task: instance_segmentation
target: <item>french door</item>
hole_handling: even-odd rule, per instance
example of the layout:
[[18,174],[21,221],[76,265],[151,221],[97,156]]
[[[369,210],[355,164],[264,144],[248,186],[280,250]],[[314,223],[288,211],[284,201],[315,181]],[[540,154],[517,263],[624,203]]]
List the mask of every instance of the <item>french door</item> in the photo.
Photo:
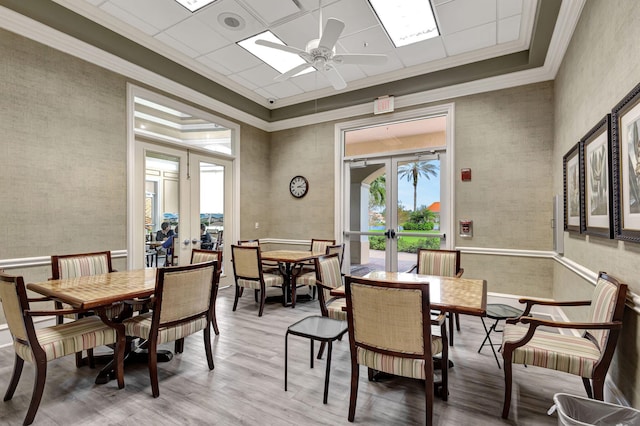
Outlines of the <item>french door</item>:
[[444,248],[446,244],[446,231],[450,225],[447,220],[449,207],[443,194],[447,189],[446,168],[445,153],[436,154],[391,156],[344,162],[344,172],[345,216],[343,220],[347,255],[345,259],[351,274],[362,275],[372,270],[407,271],[416,261],[417,248]]
[[[230,257],[229,244],[224,244],[224,229],[232,229],[231,223],[232,219],[231,161],[181,148],[139,141],[135,142],[136,183],[139,193],[132,198],[137,201],[134,210],[135,229],[140,231],[133,244],[132,257],[133,267],[144,267],[146,263],[146,253],[149,247],[148,240],[154,238],[157,232],[166,221],[177,234],[173,253],[178,264],[190,264],[191,250],[200,247],[203,226],[224,253],[223,257],[227,264]],[[161,255],[160,264],[164,260]]]

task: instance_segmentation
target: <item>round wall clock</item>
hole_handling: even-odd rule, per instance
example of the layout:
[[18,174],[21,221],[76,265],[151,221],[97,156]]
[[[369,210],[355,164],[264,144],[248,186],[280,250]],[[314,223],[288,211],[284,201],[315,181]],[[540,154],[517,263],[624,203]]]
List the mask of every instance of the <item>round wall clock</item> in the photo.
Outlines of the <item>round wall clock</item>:
[[305,196],[308,192],[309,186],[308,182],[306,178],[298,175],[292,178],[290,182],[290,187],[289,187],[291,195],[297,198],[301,198]]

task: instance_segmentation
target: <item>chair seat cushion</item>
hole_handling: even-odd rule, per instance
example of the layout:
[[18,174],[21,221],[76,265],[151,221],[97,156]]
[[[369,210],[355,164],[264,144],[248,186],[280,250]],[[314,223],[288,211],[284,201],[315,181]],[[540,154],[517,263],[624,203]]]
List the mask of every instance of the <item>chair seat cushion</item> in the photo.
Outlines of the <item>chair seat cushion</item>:
[[[283,285],[284,281],[283,277],[280,275],[272,274],[268,274],[264,273],[263,276],[265,283],[265,287],[275,287]],[[240,287],[255,289],[260,289],[260,282],[256,280],[250,280],[239,278],[238,277],[237,282]]]
[[327,309],[329,318],[346,321],[347,319],[347,312],[342,308],[346,307],[346,298],[336,298],[328,304]]
[[314,271],[312,272],[308,272],[297,277],[296,280],[296,285],[302,286],[303,285],[315,286],[316,284],[316,272]]
[[[158,344],[174,341],[195,333],[207,327],[207,318],[201,317],[194,320],[171,327],[161,328],[158,333]],[[133,317],[124,321],[126,335],[131,336],[140,337],[144,339],[148,339],[150,334],[153,312],[143,314]]]
[[[424,368],[424,360],[420,359],[398,357],[371,351],[361,347],[357,347],[357,360],[358,364],[363,365],[375,370],[399,376],[426,380]],[[443,346],[442,339],[438,336],[432,336],[432,354],[435,355],[442,352]]]
[[[68,323],[37,329],[36,334],[39,342],[46,354],[47,361],[62,357],[71,354],[100,346],[112,344],[116,343],[116,333],[114,329],[106,325],[96,316],[90,316]],[[16,352],[21,358],[28,362],[33,362],[33,354],[29,346],[15,341],[14,345]]]
[[[513,363],[537,366],[569,373],[586,378],[592,378],[593,368],[600,358],[601,354],[596,345],[587,338],[548,332],[537,329],[532,339],[525,345],[514,350],[512,356]],[[516,341],[520,339],[526,334],[528,327],[511,324],[507,324],[504,329],[503,338],[503,343],[510,341]]]

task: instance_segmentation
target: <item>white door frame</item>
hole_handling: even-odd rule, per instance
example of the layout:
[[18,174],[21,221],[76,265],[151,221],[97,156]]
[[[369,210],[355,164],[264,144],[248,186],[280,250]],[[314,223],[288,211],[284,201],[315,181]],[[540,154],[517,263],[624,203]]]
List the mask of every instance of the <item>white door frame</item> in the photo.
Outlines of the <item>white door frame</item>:
[[[440,214],[441,222],[447,228],[440,228],[447,236],[443,248],[451,249],[455,248],[455,227],[454,223],[455,211],[455,175],[454,171],[455,157],[454,141],[455,103],[445,104],[371,117],[336,124],[334,129],[335,155],[335,174],[336,178],[334,190],[335,198],[334,203],[335,207],[334,220],[335,225],[334,232],[336,239],[346,243],[345,251],[349,253],[348,240],[344,238],[343,232],[349,217],[350,201],[345,190],[345,178],[344,135],[347,131],[365,127],[379,126],[387,123],[439,116],[446,116],[445,136],[446,140],[446,155],[441,163],[441,178],[449,188],[444,194],[441,205],[443,209]],[[411,154],[404,152],[387,152],[384,156],[399,156]]]
[[[232,151],[235,155],[227,155],[215,153],[203,153],[208,156],[230,161],[232,165],[230,170],[231,190],[229,195],[230,199],[231,222],[229,227],[225,227],[225,241],[234,241],[238,239],[240,234],[240,175],[239,171],[240,163],[240,125],[223,118],[215,116],[211,114],[144,88],[128,83],[127,88],[127,225],[127,269],[138,269],[144,267],[144,233],[136,230],[136,217],[143,217],[143,203],[138,201],[143,200],[144,188],[144,177],[136,176],[144,171],[144,164],[136,161],[136,138],[134,126],[135,121],[134,117],[135,109],[134,97],[141,97],[192,115],[221,125],[232,130],[231,135]],[[166,145],[174,145],[179,149],[186,149],[187,146],[177,143]],[[228,259],[224,259],[226,264]]]

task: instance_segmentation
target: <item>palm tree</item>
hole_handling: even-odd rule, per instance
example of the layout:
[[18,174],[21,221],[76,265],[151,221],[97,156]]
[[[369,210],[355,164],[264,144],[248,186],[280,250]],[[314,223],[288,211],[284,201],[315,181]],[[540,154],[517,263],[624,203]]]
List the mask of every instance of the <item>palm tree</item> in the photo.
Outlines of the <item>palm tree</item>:
[[413,211],[416,211],[417,195],[417,186],[419,177],[422,176],[430,180],[430,175],[434,177],[438,176],[438,165],[433,163],[431,159],[426,161],[418,161],[405,164],[400,167],[398,173],[400,178],[405,178],[412,183],[414,189],[413,198]]
[[385,175],[381,175],[372,181],[369,189],[370,195],[370,205],[373,207],[377,206],[384,207],[386,203],[386,179]]

